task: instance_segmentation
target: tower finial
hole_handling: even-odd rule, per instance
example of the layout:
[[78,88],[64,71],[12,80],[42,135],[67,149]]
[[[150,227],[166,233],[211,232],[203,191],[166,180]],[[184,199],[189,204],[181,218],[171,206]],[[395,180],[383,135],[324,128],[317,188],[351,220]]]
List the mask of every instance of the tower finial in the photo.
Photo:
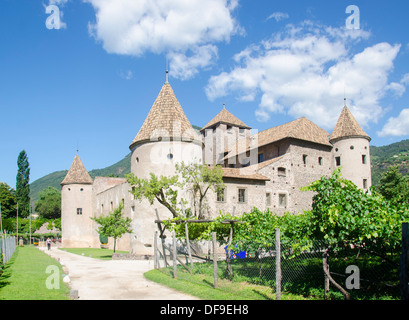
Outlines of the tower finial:
[[344,85],[344,107],[346,107],[346,90]]
[[168,67],[168,59],[166,56],[166,79],[165,83],[169,83],[168,74],[169,74]]

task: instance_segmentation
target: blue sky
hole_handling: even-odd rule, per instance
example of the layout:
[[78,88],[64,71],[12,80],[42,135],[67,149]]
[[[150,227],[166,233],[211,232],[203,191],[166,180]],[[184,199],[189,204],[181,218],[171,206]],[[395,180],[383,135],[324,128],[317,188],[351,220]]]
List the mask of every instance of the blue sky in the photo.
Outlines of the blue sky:
[[[407,1],[349,1],[289,0],[285,1],[213,0],[202,1],[162,0],[0,0],[0,180],[15,188],[18,152],[25,149],[29,158],[32,181],[52,172],[69,168],[78,148],[87,170],[102,168],[121,160],[129,151],[129,145],[137,133],[165,80],[166,59],[169,61],[170,82],[190,122],[202,127],[221,110],[223,105],[246,124],[259,131],[305,116],[330,133],[343,106],[344,95],[349,107],[366,132],[372,137],[372,145],[380,146],[409,138],[409,5]],[[57,11],[46,11],[51,6],[59,9],[60,21],[53,19]],[[345,13],[349,4],[359,8],[359,20],[356,10]]]

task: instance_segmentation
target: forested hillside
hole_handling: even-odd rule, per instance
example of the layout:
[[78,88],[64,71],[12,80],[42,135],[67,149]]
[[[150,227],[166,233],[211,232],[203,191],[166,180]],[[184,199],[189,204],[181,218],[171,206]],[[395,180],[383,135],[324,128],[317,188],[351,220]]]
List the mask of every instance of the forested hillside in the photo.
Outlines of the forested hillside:
[[372,174],[372,180],[373,185],[377,186],[381,177],[382,173],[386,172],[390,166],[399,166],[399,171],[403,176],[409,175],[409,139],[398,142],[384,146],[379,147],[373,146],[370,147],[371,156]]

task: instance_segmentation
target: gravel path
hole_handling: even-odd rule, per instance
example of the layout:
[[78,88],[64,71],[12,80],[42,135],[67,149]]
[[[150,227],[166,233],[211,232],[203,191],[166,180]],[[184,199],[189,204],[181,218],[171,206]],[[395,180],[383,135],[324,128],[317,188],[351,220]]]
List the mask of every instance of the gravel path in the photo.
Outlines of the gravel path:
[[143,275],[146,271],[153,269],[153,261],[147,260],[102,260],[73,254],[52,247],[49,251],[45,248],[39,248],[39,249],[57,260],[62,264],[65,271],[69,275],[71,289],[78,290],[78,295],[80,300],[199,300],[197,298],[160,285],[146,279]]

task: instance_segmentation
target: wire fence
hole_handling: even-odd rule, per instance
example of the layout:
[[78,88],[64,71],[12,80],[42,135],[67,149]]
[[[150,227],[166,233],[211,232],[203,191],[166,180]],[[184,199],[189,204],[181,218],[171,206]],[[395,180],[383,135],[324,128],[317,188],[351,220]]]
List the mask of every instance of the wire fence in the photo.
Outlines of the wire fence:
[[318,241],[308,241],[308,243],[298,243],[294,241],[286,241],[282,244],[278,237],[278,247],[275,238],[271,242],[271,247],[257,251],[249,251],[227,250],[227,244],[216,244],[211,241],[189,241],[189,247],[186,241],[175,240],[176,246],[176,259],[173,259],[174,246],[172,242],[162,244],[163,239],[157,238],[155,266],[163,272],[173,277],[217,289],[244,299],[281,299],[304,299],[344,299],[345,295],[334,285],[332,280],[345,289],[352,299],[400,299],[401,295],[400,288],[399,255],[390,256],[386,259],[366,252],[364,253],[347,245],[343,250],[332,252],[327,260],[329,277],[324,271],[324,255],[326,251],[325,243]]
[[3,264],[5,264],[9,261],[16,249],[16,237],[14,236],[10,236],[6,234],[2,234],[4,235],[0,235],[0,250]]

